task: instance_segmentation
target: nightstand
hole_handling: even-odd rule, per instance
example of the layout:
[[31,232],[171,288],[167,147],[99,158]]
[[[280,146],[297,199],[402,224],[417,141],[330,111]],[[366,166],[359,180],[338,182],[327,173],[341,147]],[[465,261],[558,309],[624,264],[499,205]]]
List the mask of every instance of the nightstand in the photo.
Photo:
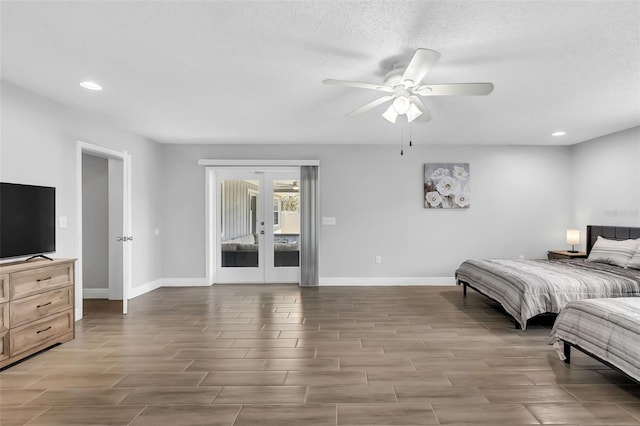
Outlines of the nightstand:
[[572,259],[587,258],[586,252],[579,251],[574,253],[575,252],[571,252],[564,250],[548,250],[548,259]]

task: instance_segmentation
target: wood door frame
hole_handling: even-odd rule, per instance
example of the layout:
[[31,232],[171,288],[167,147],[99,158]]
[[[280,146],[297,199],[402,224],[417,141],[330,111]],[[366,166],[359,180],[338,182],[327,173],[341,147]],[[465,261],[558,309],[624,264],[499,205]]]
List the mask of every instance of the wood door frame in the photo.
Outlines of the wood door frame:
[[[123,161],[123,236],[132,236],[131,155],[126,151],[118,151],[78,140],[76,147],[76,172],[77,227],[77,237],[78,257],[75,268],[75,317],[76,321],[83,317],[83,289],[82,270],[83,266],[82,221],[82,178],[83,174],[82,167],[82,154],[88,154],[105,158]],[[128,313],[128,297],[131,286],[132,268],[132,253],[131,240],[123,244],[123,314]]]

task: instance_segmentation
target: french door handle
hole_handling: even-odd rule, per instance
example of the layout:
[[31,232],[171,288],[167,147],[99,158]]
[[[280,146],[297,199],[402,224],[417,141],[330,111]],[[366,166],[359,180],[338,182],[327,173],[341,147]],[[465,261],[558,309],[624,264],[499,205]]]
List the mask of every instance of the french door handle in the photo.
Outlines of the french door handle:
[[124,241],[124,238],[122,237],[118,237],[117,236],[116,241],[120,241],[118,242],[123,241]]

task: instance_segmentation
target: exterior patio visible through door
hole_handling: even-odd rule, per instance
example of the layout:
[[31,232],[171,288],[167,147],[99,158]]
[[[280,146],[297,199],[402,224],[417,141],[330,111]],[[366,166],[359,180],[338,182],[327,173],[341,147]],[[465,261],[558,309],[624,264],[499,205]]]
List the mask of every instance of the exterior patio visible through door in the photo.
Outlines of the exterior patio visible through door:
[[299,182],[299,173],[297,167],[286,170],[272,171],[268,170],[216,171],[215,176],[214,196],[216,201],[216,242],[215,247],[216,283],[272,283],[299,282],[300,249]]

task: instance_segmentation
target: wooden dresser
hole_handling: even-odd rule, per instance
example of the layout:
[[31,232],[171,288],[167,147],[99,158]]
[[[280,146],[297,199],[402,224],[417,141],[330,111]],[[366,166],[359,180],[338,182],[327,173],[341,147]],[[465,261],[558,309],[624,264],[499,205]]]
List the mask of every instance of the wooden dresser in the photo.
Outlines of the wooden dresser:
[[75,259],[35,260],[0,264],[0,369],[50,346],[72,340],[75,334],[74,295],[74,267]]

